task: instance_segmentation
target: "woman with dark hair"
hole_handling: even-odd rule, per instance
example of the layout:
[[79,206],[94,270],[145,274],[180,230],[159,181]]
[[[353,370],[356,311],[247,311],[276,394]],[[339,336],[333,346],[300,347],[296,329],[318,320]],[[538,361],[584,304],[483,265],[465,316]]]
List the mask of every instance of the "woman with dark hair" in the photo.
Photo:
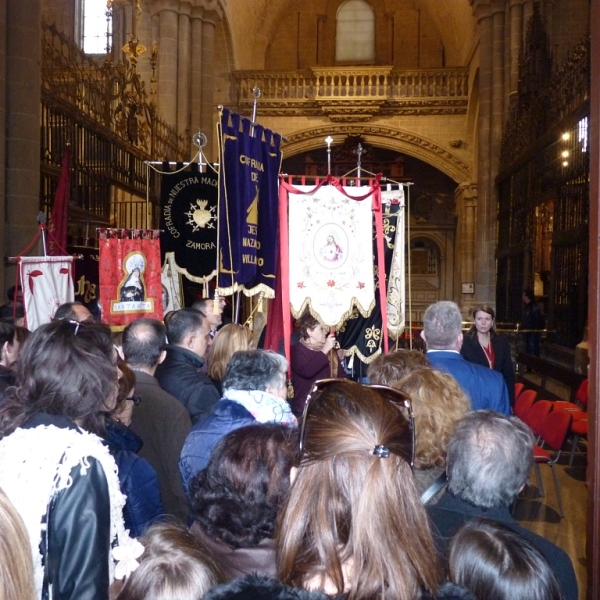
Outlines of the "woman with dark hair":
[[326,378],[346,378],[345,373],[336,352],[331,352],[335,348],[336,340],[335,336],[322,327],[315,317],[306,309],[297,322],[300,335],[300,341],[291,347],[290,361],[292,373],[292,383],[294,390],[294,398],[291,403],[293,412],[297,416],[301,415],[307,395],[315,381]]
[[191,530],[208,548],[227,577],[232,578],[255,572],[264,575],[276,577],[275,549],[273,540],[276,522],[281,505],[290,485],[290,473],[298,440],[297,429],[274,424],[258,424],[243,427],[235,430],[223,437],[212,452],[207,468],[201,471],[190,484],[194,521]]
[[125,499],[120,491],[115,462],[97,434],[103,434],[103,412],[113,410],[117,393],[117,369],[108,327],[100,324],[54,321],[38,328],[31,336],[23,350],[18,368],[19,387],[9,389],[0,411],[0,480],[7,495],[20,513],[28,532],[33,562],[37,598],[56,600],[106,600],[111,579],[127,571],[128,560],[115,565],[111,550],[118,546],[124,559],[131,540],[124,529],[122,511]]
[[14,367],[18,358],[21,345],[17,336],[16,327],[11,320],[6,320],[2,319],[0,322],[0,397],[6,388],[15,384],[15,376]]
[[150,525],[162,519],[166,513],[161,498],[157,474],[148,461],[137,454],[144,443],[130,428],[134,408],[140,401],[140,397],[135,395],[135,375],[125,362],[119,361],[119,386],[116,406],[106,417],[106,443],[117,465],[120,488],[127,500],[123,511],[125,526],[133,536],[140,537]]
[[443,573],[438,561],[427,515],[421,503],[411,472],[413,457],[413,422],[404,415],[407,403],[401,393],[390,388],[364,386],[353,382],[324,382],[316,383],[306,405],[300,442],[300,462],[295,480],[287,497],[277,529],[278,574],[281,582],[309,589],[319,589],[331,595],[342,594],[349,600],[369,599],[412,600],[424,592],[435,593]]
[[450,580],[470,590],[478,600],[564,600],[561,588],[551,567],[547,560],[531,542],[502,523],[486,519],[476,519],[464,525],[455,535],[450,542],[448,558]]
[[515,380],[515,369],[512,361],[509,343],[507,338],[498,334],[495,329],[495,312],[490,306],[483,304],[472,309],[473,323],[468,333],[464,336],[461,351],[461,355],[468,361],[497,371],[502,374],[507,387],[511,406],[514,406]]

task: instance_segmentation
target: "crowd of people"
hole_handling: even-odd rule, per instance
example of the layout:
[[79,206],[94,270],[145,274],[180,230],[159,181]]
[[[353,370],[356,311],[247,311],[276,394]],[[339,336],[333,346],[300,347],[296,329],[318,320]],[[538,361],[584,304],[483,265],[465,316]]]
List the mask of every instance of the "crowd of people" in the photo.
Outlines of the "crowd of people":
[[[461,312],[453,302],[437,302],[425,311],[423,336],[428,352],[401,350],[378,356],[368,367],[368,382],[356,382],[343,371],[333,337],[311,314],[302,316],[290,366],[282,354],[254,348],[252,331],[238,324],[222,324],[222,302],[206,299],[166,315],[164,322],[142,317],[115,334],[78,302],[60,306],[53,320],[30,333],[13,318],[0,319],[0,600],[231,600],[240,598],[384,600],[451,599],[476,600],[578,600],[577,582],[569,556],[555,544],[519,526],[509,512],[532,467],[534,439],[528,427],[511,414],[510,377],[503,340],[494,332],[494,310],[483,305],[473,312],[474,328],[463,341]],[[294,395],[288,387],[288,370],[293,374]]]

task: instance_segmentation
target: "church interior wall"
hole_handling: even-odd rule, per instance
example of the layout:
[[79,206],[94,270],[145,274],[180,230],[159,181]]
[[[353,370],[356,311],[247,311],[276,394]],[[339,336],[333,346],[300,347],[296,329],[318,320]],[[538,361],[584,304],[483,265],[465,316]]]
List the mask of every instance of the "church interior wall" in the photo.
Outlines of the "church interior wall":
[[[302,69],[317,65],[335,66],[335,18],[342,1],[308,0],[286,14],[278,25],[268,46],[264,63],[267,70],[287,70]],[[442,66],[442,48],[444,44],[435,23],[427,11],[418,9],[414,4],[399,0],[395,2],[370,2],[375,11],[376,57],[374,64],[389,65],[402,69],[427,68],[438,68]],[[456,66],[459,58],[457,52],[445,52],[447,65]]]

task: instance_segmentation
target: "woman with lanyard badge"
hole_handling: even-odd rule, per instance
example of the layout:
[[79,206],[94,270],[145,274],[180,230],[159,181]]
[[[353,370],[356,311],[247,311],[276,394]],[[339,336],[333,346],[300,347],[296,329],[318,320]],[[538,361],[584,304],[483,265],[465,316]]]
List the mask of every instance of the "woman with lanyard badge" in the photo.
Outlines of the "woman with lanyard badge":
[[514,406],[515,378],[509,343],[507,338],[496,333],[495,326],[495,312],[489,305],[481,305],[474,308],[472,312],[474,322],[469,331],[464,337],[461,353],[466,360],[495,370],[501,373],[505,381],[509,395],[511,407]]

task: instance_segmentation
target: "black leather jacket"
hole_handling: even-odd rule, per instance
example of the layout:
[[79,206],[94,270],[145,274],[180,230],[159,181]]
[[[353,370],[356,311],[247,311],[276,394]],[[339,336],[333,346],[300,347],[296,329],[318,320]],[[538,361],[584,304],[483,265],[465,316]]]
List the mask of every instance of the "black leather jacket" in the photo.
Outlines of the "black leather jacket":
[[[72,484],[66,489],[62,490],[51,500],[46,517],[47,521],[47,533],[43,534],[40,546],[44,565],[44,586],[41,600],[104,600],[108,599],[109,579],[109,560],[111,548],[110,519],[110,501],[107,481],[101,464],[94,457],[89,457],[89,468],[84,476],[81,472],[79,465],[71,470]],[[41,425],[53,425],[63,428],[76,429],[76,425],[67,418],[39,413],[27,421],[23,428],[34,428]]]
[[206,418],[220,399],[220,395],[216,388],[205,373],[201,371],[205,361],[190,350],[174,345],[166,347],[167,357],[157,368],[155,375],[162,389],[168,392],[185,405],[193,423]]

